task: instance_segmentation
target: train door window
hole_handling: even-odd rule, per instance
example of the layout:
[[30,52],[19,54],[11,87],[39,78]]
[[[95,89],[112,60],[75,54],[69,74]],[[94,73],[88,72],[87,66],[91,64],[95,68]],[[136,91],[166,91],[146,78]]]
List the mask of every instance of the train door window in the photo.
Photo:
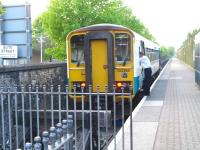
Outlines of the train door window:
[[126,33],[116,33],[115,36],[115,58],[116,62],[120,62],[124,61],[122,62],[130,61],[130,36]]
[[145,56],[145,46],[144,41],[141,40],[140,43],[141,48],[140,52],[142,52]]
[[154,61],[154,53],[152,49],[151,50],[150,54],[151,52],[151,60]]
[[159,59],[158,58],[158,55],[157,50],[154,50],[155,56],[155,60]]
[[85,63],[84,56],[84,35],[76,35],[72,37],[71,40],[71,62],[74,63],[81,64]]

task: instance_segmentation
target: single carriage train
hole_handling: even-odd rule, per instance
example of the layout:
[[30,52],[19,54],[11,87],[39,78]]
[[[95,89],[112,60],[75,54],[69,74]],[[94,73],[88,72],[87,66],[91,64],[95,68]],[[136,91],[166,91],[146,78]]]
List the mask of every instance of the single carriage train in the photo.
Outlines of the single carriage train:
[[73,91],[73,85],[76,85],[76,91],[79,92],[81,91],[81,87],[85,87],[88,85],[92,85],[92,92],[96,93],[96,86],[99,85],[99,92],[104,92],[105,85],[108,85],[108,90],[112,92],[112,86],[115,85],[119,92],[123,85],[125,93],[128,87],[133,86],[132,97],[137,93],[141,86],[141,77],[142,79],[141,68],[139,62],[139,52],[142,52],[149,57],[152,64],[152,73],[155,74],[159,69],[159,45],[156,44],[148,40],[131,30],[125,27],[119,25],[109,24],[99,24],[85,27],[73,31],[68,34],[67,39],[67,62],[69,91]]

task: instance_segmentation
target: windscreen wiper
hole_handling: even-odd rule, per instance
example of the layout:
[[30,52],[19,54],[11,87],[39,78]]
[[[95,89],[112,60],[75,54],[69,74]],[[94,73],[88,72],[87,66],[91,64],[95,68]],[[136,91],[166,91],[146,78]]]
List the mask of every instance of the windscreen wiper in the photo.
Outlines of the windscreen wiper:
[[123,61],[122,65],[125,66],[127,61],[128,55],[128,50],[126,50],[126,54]]
[[76,66],[79,67],[80,65],[80,61],[79,59]]
[[128,57],[125,57],[123,61],[122,65],[125,66],[127,61],[126,58]]
[[75,66],[79,67],[83,56],[83,51],[80,57],[77,62],[77,65]]

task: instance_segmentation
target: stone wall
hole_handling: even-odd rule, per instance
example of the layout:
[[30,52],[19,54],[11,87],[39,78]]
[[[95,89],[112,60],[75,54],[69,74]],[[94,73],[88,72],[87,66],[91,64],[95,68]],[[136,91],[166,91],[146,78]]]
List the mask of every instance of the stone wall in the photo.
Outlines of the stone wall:
[[[54,90],[57,91],[58,84],[62,86],[62,92],[64,88],[67,83],[67,67],[66,63],[44,63],[42,64],[35,64],[23,65],[0,67],[0,86],[3,86],[5,90],[9,88],[13,90],[14,86],[17,86],[18,91],[21,91],[21,85],[25,85],[25,91],[29,90],[27,89],[28,85],[32,84],[32,91],[35,91],[35,85],[39,85],[39,90],[42,91],[42,86],[46,84],[48,92],[50,90],[50,86],[52,85],[54,86]],[[5,139],[7,142],[9,138],[8,121],[8,97],[5,95],[3,95],[4,103],[4,117],[5,135]],[[11,122],[12,126],[13,148],[16,146],[15,139],[14,113],[14,101],[14,96],[12,93],[11,98],[11,105],[10,105],[12,121]],[[1,103],[0,104],[0,150],[2,147],[2,114],[1,112],[2,108]],[[41,103],[39,104],[41,110],[45,106],[50,109],[50,105],[49,100],[48,104],[43,104],[43,96],[39,96]],[[21,103],[21,99],[19,94],[18,96],[18,108],[22,107]],[[34,110],[35,108],[35,101],[36,100],[32,99],[32,106]],[[28,95],[25,95],[26,105],[28,104]],[[21,144],[22,139],[20,135],[19,140]],[[20,122],[19,125],[18,130],[21,130],[20,126]],[[2,99],[0,96],[0,103]],[[28,120],[28,116],[26,116],[27,121]],[[25,108],[30,108],[26,106],[25,106]],[[57,105],[56,103],[53,105]],[[18,117],[20,118],[20,114]]]
[[35,64],[23,65],[0,67],[0,86],[5,86],[24,85],[32,84],[33,86],[37,84],[40,86],[44,85],[49,86],[52,84],[55,86],[59,85],[64,86],[67,82],[67,67],[66,63],[45,63],[41,64]]

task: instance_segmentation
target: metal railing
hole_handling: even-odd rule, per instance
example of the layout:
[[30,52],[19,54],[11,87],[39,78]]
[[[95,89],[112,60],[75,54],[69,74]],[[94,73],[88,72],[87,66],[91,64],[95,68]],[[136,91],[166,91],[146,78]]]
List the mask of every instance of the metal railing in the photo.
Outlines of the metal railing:
[[[26,86],[20,85],[22,86],[0,87],[0,95],[1,105],[0,109],[1,123],[0,143],[3,149],[25,149],[29,150],[33,149],[37,150],[46,149],[84,150],[103,149],[107,149],[110,142],[114,139],[114,148],[115,150],[117,145],[116,140],[116,134],[122,126],[122,139],[124,140],[124,125],[126,118],[132,115],[132,100],[131,87],[128,89],[112,87],[112,92],[109,91],[107,86],[105,86],[105,92],[100,92],[100,88],[98,85],[95,92],[93,92],[92,86],[87,87],[80,87],[74,86],[72,92],[69,90],[68,86],[62,87],[59,85],[55,87],[53,85],[50,87],[33,85]],[[131,118],[130,124],[131,132],[132,130],[132,117]],[[133,149],[132,142],[130,142],[130,149]],[[130,133],[130,141],[132,141],[132,132]],[[122,143],[122,149],[124,149],[124,142]]]

